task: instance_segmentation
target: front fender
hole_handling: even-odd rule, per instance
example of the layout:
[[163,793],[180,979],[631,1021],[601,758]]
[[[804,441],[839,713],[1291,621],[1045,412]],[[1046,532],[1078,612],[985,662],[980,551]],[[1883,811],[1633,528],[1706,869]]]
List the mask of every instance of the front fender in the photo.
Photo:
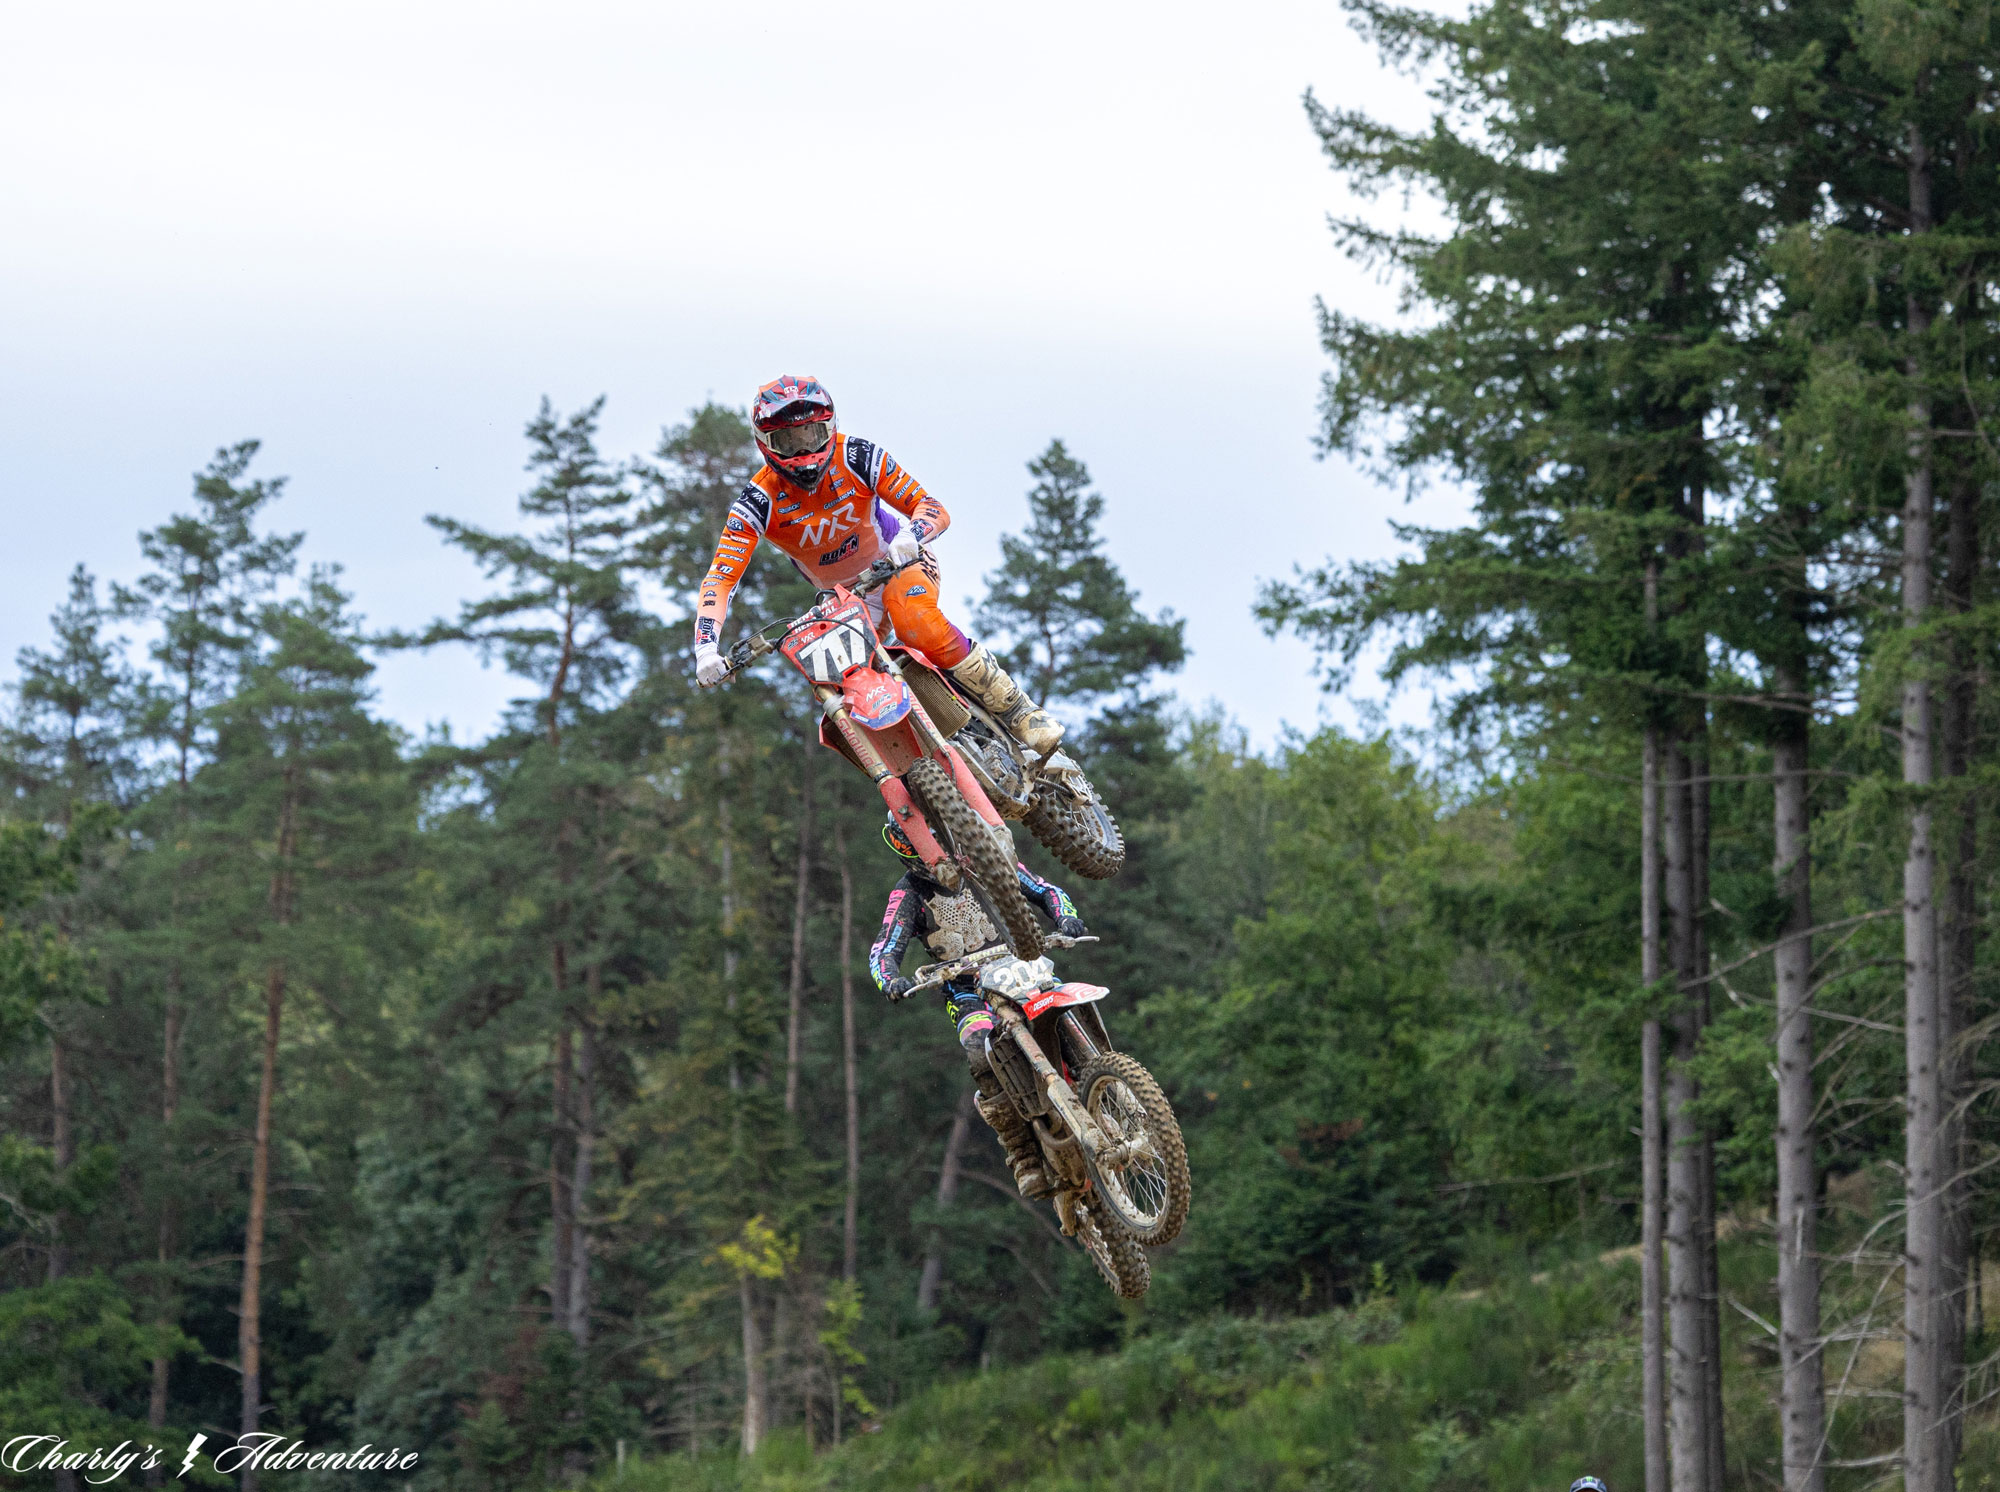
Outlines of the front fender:
[[840,687],[853,720],[858,726],[871,731],[885,730],[901,721],[910,713],[914,702],[911,693],[899,679],[874,669],[864,667],[851,670],[841,680]]
[[1023,1014],[1031,1021],[1050,1010],[1092,1003],[1103,999],[1109,992],[1108,988],[1084,983],[1071,982],[1041,993],[1022,1003]]

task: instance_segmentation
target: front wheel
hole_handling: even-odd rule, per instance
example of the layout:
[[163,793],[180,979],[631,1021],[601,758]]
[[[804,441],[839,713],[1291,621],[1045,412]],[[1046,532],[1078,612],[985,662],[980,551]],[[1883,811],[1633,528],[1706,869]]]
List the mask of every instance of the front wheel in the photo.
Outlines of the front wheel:
[[934,830],[941,828],[948,850],[966,871],[987,904],[998,916],[1002,933],[1015,957],[1028,961],[1040,957],[1044,949],[1041,928],[1022,891],[1012,851],[1012,836],[987,824],[967,802],[943,765],[933,759],[914,761],[905,774],[905,783],[918,799]]
[[1125,860],[1125,846],[1120,828],[1092,784],[1085,783],[1087,801],[1082,802],[1064,785],[1045,780],[1036,784],[1023,822],[1033,837],[1044,846],[1067,868],[1090,879],[1111,879],[1118,874]]
[[1149,1072],[1132,1057],[1110,1051],[1088,1061],[1074,1083],[1080,1099],[1109,1142],[1128,1146],[1127,1156],[1118,1164],[1091,1162],[1090,1171],[1110,1222],[1140,1243],[1158,1248],[1179,1235],[1191,1202],[1191,1182],[1184,1141],[1169,1102]]

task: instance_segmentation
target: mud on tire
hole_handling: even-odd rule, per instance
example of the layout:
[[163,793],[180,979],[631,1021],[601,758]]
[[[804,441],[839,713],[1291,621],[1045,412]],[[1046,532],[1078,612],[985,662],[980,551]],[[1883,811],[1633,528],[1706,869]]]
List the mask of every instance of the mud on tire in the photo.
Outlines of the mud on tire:
[[1184,1141],[1170,1104],[1147,1068],[1128,1055],[1111,1051],[1089,1060],[1075,1079],[1076,1094],[1100,1126],[1120,1137],[1143,1124],[1148,1142],[1145,1151],[1117,1169],[1090,1165],[1098,1198],[1093,1209],[1102,1216],[1108,1233],[1120,1232],[1149,1247],[1163,1246],[1181,1233],[1191,1201],[1191,1182]]
[[933,759],[915,761],[904,776],[906,784],[919,800],[934,828],[942,828],[951,853],[976,883],[984,899],[999,916],[1003,932],[1015,956],[1030,961],[1040,956],[1044,947],[1041,927],[1023,894],[1006,830],[994,831],[965,800],[944,766]]
[[1047,848],[1065,867],[1087,878],[1102,880],[1117,876],[1125,860],[1125,845],[1117,823],[1092,787],[1090,806],[1082,805],[1061,785],[1045,781],[1037,784],[1022,821],[1036,840]]
[[1142,1247],[1116,1227],[1101,1225],[1096,1204],[1079,1208],[1077,1236],[1101,1276],[1116,1295],[1124,1299],[1139,1299],[1150,1286],[1150,1265]]

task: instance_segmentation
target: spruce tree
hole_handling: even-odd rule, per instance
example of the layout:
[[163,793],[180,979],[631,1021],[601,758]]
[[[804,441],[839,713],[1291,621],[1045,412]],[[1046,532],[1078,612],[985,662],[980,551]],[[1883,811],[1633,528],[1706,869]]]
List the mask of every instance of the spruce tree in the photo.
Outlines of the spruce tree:
[[[190,782],[191,830],[204,870],[198,885],[200,930],[215,948],[230,950],[223,972],[231,988],[254,997],[258,1010],[257,1064],[239,1306],[240,1434],[259,1431],[270,1379],[263,1355],[264,1269],[274,1190],[282,1191],[279,1097],[285,1014],[305,1001],[317,1019],[346,1008],[349,1022],[368,1010],[351,1002],[374,984],[368,954],[356,946],[355,933],[395,906],[407,861],[413,802],[393,730],[370,714],[370,674],[362,633],[331,570],[318,570],[298,598],[262,608],[254,644],[234,692],[213,709],[214,756]],[[244,1469],[245,1492],[257,1485],[255,1470]]]
[[1072,701],[1086,705],[1131,694],[1158,673],[1176,670],[1185,660],[1184,623],[1169,611],[1151,619],[1138,609],[1135,595],[1109,556],[1098,528],[1106,500],[1093,488],[1088,469],[1057,439],[1027,466],[1036,483],[1028,492],[1029,522],[1023,533],[1002,535],[1002,566],[987,577],[987,593],[975,616],[995,652],[1034,698],[1046,703]]
[[[148,622],[155,631],[147,650],[159,674],[135,725],[142,740],[161,754],[167,785],[135,807],[134,820],[150,851],[135,863],[124,965],[159,1002],[160,1047],[159,1138],[151,1195],[157,1238],[154,1288],[161,1323],[178,1327],[181,1307],[184,1205],[206,1189],[190,1187],[183,1148],[184,1060],[191,1023],[227,1020],[211,999],[214,960],[189,929],[193,908],[186,888],[205,871],[194,855],[193,775],[213,750],[213,711],[232,691],[254,643],[258,611],[293,565],[303,534],[259,532],[257,518],[283,491],[286,479],[249,476],[260,443],[251,439],[219,450],[193,482],[193,508],[138,536],[148,568],[132,586],[114,585],[112,593],[119,615]],[[170,1390],[168,1358],[154,1361],[149,1424],[166,1424]]]
[[[1421,327],[1384,329],[1326,311],[1325,448],[1374,458],[1388,472],[1444,471],[1473,488],[1476,520],[1460,531],[1403,530],[1420,557],[1395,564],[1323,571],[1268,593],[1264,615],[1327,640],[1350,662],[1370,637],[1394,635],[1390,672],[1476,665],[1480,683],[1455,699],[1449,719],[1477,738],[1527,751],[1567,724],[1637,720],[1659,769],[1658,885],[1665,919],[1642,918],[1643,967],[1674,974],[1672,1063],[1664,1071],[1672,1478],[1680,1492],[1716,1492],[1723,1475],[1712,1158],[1693,1075],[1709,1007],[1711,753],[1712,515],[1716,500],[1739,489],[1767,429],[1770,352],[1762,321],[1762,245],[1813,200],[1780,173],[1779,130],[1765,104],[1811,74],[1814,23],[1709,4],[1599,5],[1560,12],[1501,0],[1457,20],[1366,3],[1354,7],[1387,54],[1438,63],[1434,128],[1406,135],[1349,110],[1309,105],[1329,158],[1363,192],[1419,186],[1443,206],[1448,227],[1435,239],[1353,220],[1339,230],[1352,255],[1398,271]],[[1665,1485],[1655,1432],[1647,1485]]]

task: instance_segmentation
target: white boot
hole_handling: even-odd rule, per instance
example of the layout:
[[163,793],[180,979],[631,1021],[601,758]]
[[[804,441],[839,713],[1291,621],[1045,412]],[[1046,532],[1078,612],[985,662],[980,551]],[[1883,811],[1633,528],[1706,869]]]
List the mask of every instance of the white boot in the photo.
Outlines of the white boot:
[[970,655],[949,670],[955,680],[987,708],[1015,739],[1045,759],[1057,749],[1064,735],[1061,724],[1029,700],[983,644],[975,644]]

